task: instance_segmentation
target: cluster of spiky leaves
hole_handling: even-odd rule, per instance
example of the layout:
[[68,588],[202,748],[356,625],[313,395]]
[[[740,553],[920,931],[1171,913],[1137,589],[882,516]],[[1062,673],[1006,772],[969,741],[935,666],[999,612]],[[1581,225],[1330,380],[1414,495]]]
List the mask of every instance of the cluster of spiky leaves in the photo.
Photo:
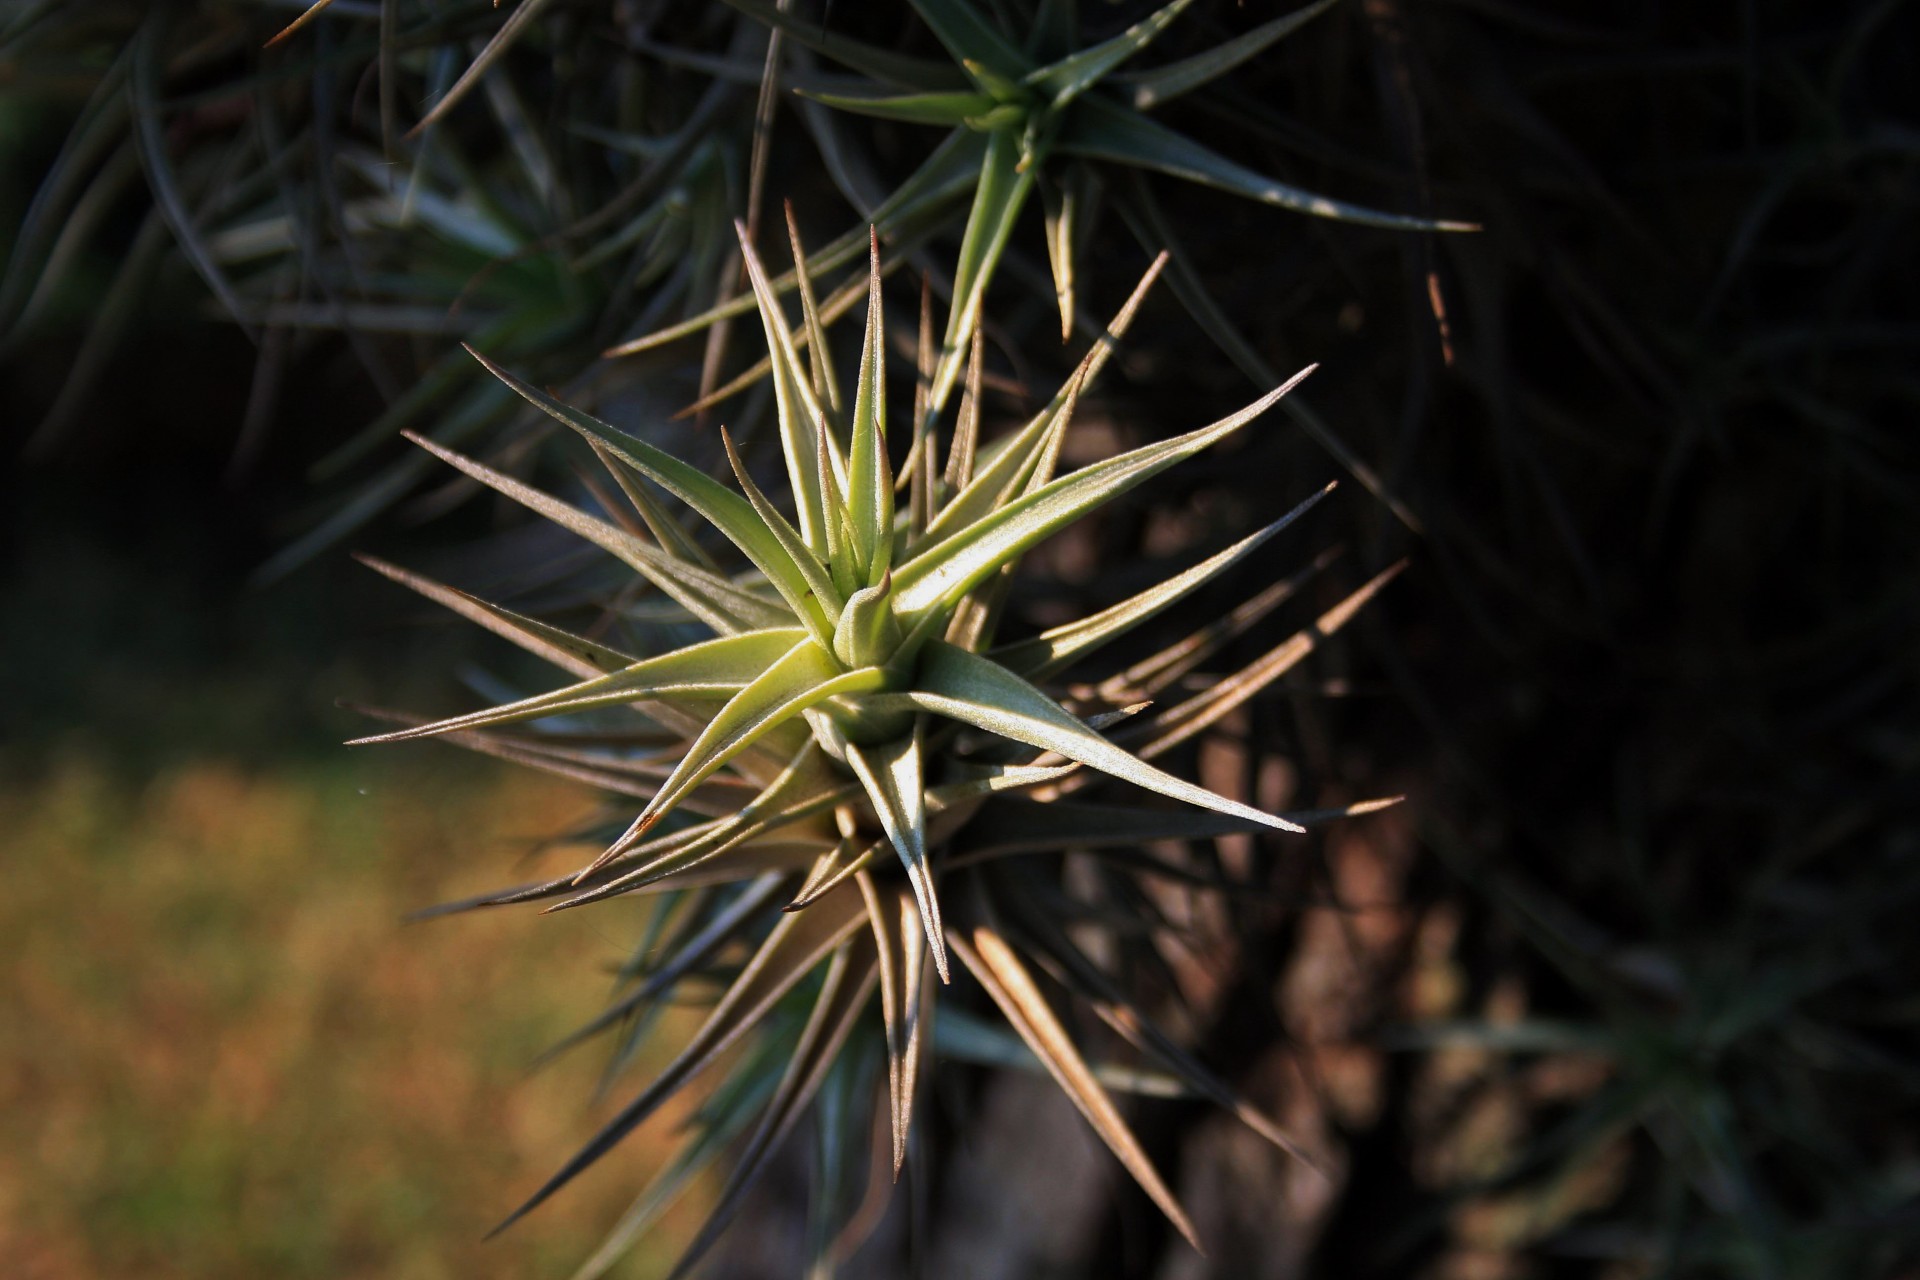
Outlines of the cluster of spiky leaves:
[[[21,98],[72,107],[73,124],[23,214],[0,271],[0,354],[77,322],[60,311],[97,274],[103,292],[78,320],[80,347],[63,390],[29,439],[36,452],[60,446],[106,366],[126,345],[185,267],[221,314],[255,342],[259,356],[235,460],[243,465],[262,442],[291,371],[313,347],[348,347],[386,407],[314,463],[313,480],[339,489],[267,573],[293,568],[408,495],[430,471],[430,458],[387,455],[395,432],[409,427],[468,448],[517,421],[516,399],[452,346],[458,335],[541,377],[571,377],[596,351],[632,334],[702,311],[729,294],[739,269],[728,218],[754,204],[765,167],[754,95],[729,82],[657,63],[572,23],[546,34],[575,74],[557,86],[549,68],[503,58],[547,6],[522,5],[499,33],[494,10],[408,3],[345,7],[279,32],[286,14],[252,6],[33,3],[0,16],[0,75]],[[753,25],[725,12],[684,22],[683,37],[744,52],[766,43]],[[486,46],[470,64],[465,46]]]
[[[1249,169],[1158,123],[1145,112],[1210,88],[1330,7],[1321,0],[1215,45],[1140,71],[1133,61],[1179,20],[1191,0],[1176,0],[1108,38],[1083,43],[1073,3],[1044,3],[1021,31],[962,0],[916,0],[911,12],[953,60],[945,63],[841,34],[847,14],[818,19],[757,0],[687,15],[662,4],[614,22],[623,39],[544,0],[525,0],[506,13],[404,2],[350,8],[319,0],[296,17],[218,7],[191,20],[167,6],[29,4],[0,24],[0,65],[30,84],[91,84],[66,144],[38,192],[0,283],[0,325],[31,334],[76,263],[98,251],[143,178],[151,198],[113,270],[65,389],[34,439],[50,449],[75,419],[92,381],[126,339],[171,250],[260,351],[240,455],[256,448],[290,364],[314,339],[343,334],[388,407],[314,469],[325,484],[357,478],[267,570],[288,570],[379,514],[422,480],[424,458],[383,459],[379,448],[403,427],[468,447],[513,420],[509,396],[439,344],[455,332],[524,369],[569,377],[599,348],[630,355],[705,330],[698,405],[706,406],[765,376],[765,362],[722,386],[730,319],[753,309],[724,227],[731,212],[759,224],[776,110],[799,88],[799,115],[840,192],[896,251],[891,262],[935,241],[958,241],[953,271],[935,280],[952,297],[928,411],[942,411],[958,383],[982,305],[1031,194],[1043,197],[1051,285],[1065,331],[1100,332],[1076,299],[1077,256],[1110,204],[1152,251],[1174,246],[1173,288],[1238,365],[1263,387],[1279,377],[1207,293],[1142,175],[1166,174],[1311,215],[1402,228],[1455,227],[1330,199]],[[874,187],[872,147],[841,125],[844,111],[949,129],[949,137],[890,191]],[[815,255],[815,273],[852,269],[821,301],[829,321],[860,302],[863,231],[854,229]],[[1369,466],[1296,396],[1283,406],[1363,484],[1384,493]],[[860,74],[822,73],[814,55]],[[395,344],[414,347],[411,371]]]
[[[949,130],[918,168],[877,204],[843,182],[843,193],[889,236],[916,243],[941,230],[960,230],[960,249],[950,283],[951,303],[925,413],[939,414],[955,389],[989,289],[1026,203],[1037,189],[1044,200],[1046,253],[1064,340],[1077,328],[1096,335],[1099,325],[1076,305],[1077,262],[1109,197],[1150,252],[1178,244],[1143,174],[1163,174],[1311,216],[1407,231],[1468,231],[1472,225],[1390,213],[1327,197],[1246,168],[1145,114],[1210,84],[1324,13],[1334,0],[1317,0],[1210,48],[1140,72],[1129,65],[1188,10],[1192,0],[1174,0],[1105,40],[1081,45],[1076,4],[1043,2],[1030,22],[1015,24],[960,0],[912,0],[911,7],[953,60],[951,64],[906,55],[847,36],[766,0],[726,0],[797,43],[866,77],[855,85],[804,75],[795,87],[810,102],[859,115]],[[1191,269],[1176,259],[1173,281],[1182,301],[1236,363],[1262,386],[1279,380],[1270,366],[1238,332]],[[1296,420],[1370,490],[1387,497],[1374,472],[1295,396],[1286,406]],[[636,354],[751,309],[743,297],[696,318],[615,347],[608,355]],[[836,128],[816,111],[809,122],[836,178],[852,169]],[[858,232],[851,232],[817,258],[816,271],[852,262],[858,252]],[[822,310],[832,318],[857,301],[856,279],[832,291]],[[744,378],[705,397],[715,402],[766,371],[764,363]]]
[[[894,1174],[907,1158],[915,1082],[932,1037],[931,970],[945,983],[955,956],[1151,1197],[1189,1238],[1193,1230],[1042,992],[1040,972],[1089,1000],[1095,1013],[1189,1089],[1224,1102],[1282,1146],[1286,1138],[1158,1030],[1062,926],[1074,906],[1020,855],[1128,848],[1159,838],[1197,838],[1262,828],[1295,831],[1320,814],[1270,815],[1165,772],[1151,761],[1219,719],[1298,662],[1385,582],[1383,574],[1246,668],[1150,716],[1144,707],[1300,585],[1282,581],[1221,621],[1094,686],[1068,686],[1064,703],[1041,685],[1230,568],[1320,499],[1324,489],[1267,527],[1125,601],[1022,641],[995,641],[1010,572],[1028,549],[1161,472],[1229,437],[1285,396],[1299,376],[1214,424],[1055,475],[1078,395],[1100,371],[1162,263],[1153,269],[1064,388],[1022,428],[986,444],[980,438],[978,345],[957,425],[944,450],[930,433],[893,476],[888,446],[885,333],[877,236],[870,244],[868,308],[857,385],[850,397],[835,390],[811,291],[794,333],[741,226],[741,241],[773,360],[782,456],[795,510],[791,519],[763,494],[727,437],[738,492],[642,440],[557,401],[479,356],[505,384],[589,442],[633,505],[638,525],[614,525],[475,461],[420,440],[443,460],[613,553],[714,637],[643,659],[376,562],[376,567],[583,678],[554,692],[361,741],[443,737],[647,799],[638,816],[579,873],[458,904],[462,907],[558,897],[563,908],[633,893],[685,892],[698,899],[643,950],[654,960],[594,1030],[611,1026],[683,985],[725,970],[724,993],[676,1060],[519,1211],[523,1213],[577,1174],[758,1023],[798,1016],[800,1027],[750,1058],[668,1184],[755,1124],[695,1257],[728,1217],[757,1169],[831,1078],[856,1097],[862,1045],[886,1058]],[[657,749],[634,753],[632,732],[600,737],[501,727],[611,709],[639,715]],[[1199,811],[1096,805],[1071,799],[1098,772],[1197,807]],[[752,568],[732,575],[647,486],[653,485],[697,512]],[[879,1039],[855,1034],[876,987],[883,1016]],[[976,1043],[1004,1044],[1006,1036],[962,1020]],[[734,943],[752,948],[743,968],[719,964]],[[921,374],[932,375],[931,332],[923,327]],[[799,333],[811,337],[812,362],[797,355]]]

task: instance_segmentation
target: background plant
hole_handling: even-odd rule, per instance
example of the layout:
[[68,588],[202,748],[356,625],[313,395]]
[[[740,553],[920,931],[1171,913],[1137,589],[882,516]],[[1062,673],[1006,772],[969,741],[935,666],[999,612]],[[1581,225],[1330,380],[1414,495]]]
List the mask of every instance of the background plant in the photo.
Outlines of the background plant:
[[[1743,1154],[1763,1218],[1678,1173],[1686,1149],[1632,1124],[1615,1147],[1521,1158],[1611,1053],[1479,1051],[1486,1092],[1415,1088],[1456,1069],[1467,1047],[1384,1054],[1380,1037],[1409,1019],[1572,1022],[1623,1043],[1673,1038],[1675,996],[1756,938],[1797,971],[1848,945],[1897,963],[1885,928],[1837,926],[1862,894],[1897,901],[1911,821],[1912,456],[1898,424],[1909,407],[1912,164],[1898,104],[1914,42],[1901,6],[1618,7],[1584,23],[1501,9],[1339,5],[1158,117],[1247,167],[1378,207],[1480,222],[1475,236],[1426,237],[1338,226],[1147,178],[1188,266],[1262,359],[1279,368],[1322,359],[1313,395],[1424,533],[1420,566],[1356,632],[1387,680],[1284,685],[1208,736],[1208,748],[1254,783],[1269,744],[1295,761],[1312,789],[1366,776],[1415,793],[1416,833],[1377,818],[1366,842],[1339,838],[1221,909],[1216,980],[1180,972],[1198,1053],[1263,1107],[1342,1154],[1331,1199],[1294,1193],[1280,1229],[1270,1208],[1291,1176],[1179,1101],[1140,1100],[1130,1113],[1144,1149],[1187,1199],[1223,1273],[1402,1274],[1425,1267],[1647,1268],[1758,1275],[1783,1265],[1777,1241],[1869,1237],[1865,1266],[1896,1274],[1911,1234],[1903,1217],[1853,1218],[1781,1153],[1784,1106],[1734,1105],[1722,1149]],[[165,510],[151,483],[167,437],[209,454],[215,427],[240,420],[232,346],[181,344],[206,289],[162,252],[158,314],[99,395],[148,429],[67,489],[91,511]],[[1805,1009],[1904,1062],[1912,1048],[1880,967],[1865,967],[1762,1015],[1751,1035],[1774,1077],[1802,1080],[1826,1106],[1822,1187],[1904,1185],[1899,1073],[1843,1071],[1805,1035],[1775,1036]],[[1250,439],[1227,467],[1198,460],[1164,478],[1162,503],[1101,526],[1109,557],[1096,571],[1047,555],[1017,614],[1127,594],[1126,555],[1157,556],[1169,529],[1198,515],[1223,542],[1255,528],[1244,501],[1267,474],[1319,474],[1320,451],[1277,431]],[[1130,397],[1084,401],[1082,423],[1186,422],[1197,386],[1227,397],[1240,376],[1193,325],[1164,321],[1141,328],[1118,364]],[[1059,333],[1041,209],[1027,210],[989,301],[988,403],[1023,418],[1014,360],[1047,363]],[[1511,879],[1579,909],[1583,940],[1635,973],[1682,973],[1607,1006],[1495,887]],[[73,350],[55,316],[94,314],[98,285],[78,274],[11,355],[12,422],[38,421]],[[197,503],[247,527],[290,506],[292,463],[326,445],[293,394],[254,489]],[[1141,1274],[1157,1245],[1118,1226],[1148,1219],[1125,1204],[1059,1213],[1096,1274]],[[1142,58],[1173,61],[1280,15],[1195,5]],[[889,177],[910,173],[931,133],[821,110]],[[1454,1204],[1446,1189],[1502,1171],[1481,1126],[1507,1126],[1516,1170],[1593,1169],[1578,1197],[1552,1177]],[[438,574],[469,586],[521,586],[533,611],[591,596],[584,581],[536,587],[442,552]],[[827,183],[768,176],[824,240],[858,221]],[[931,61],[945,56],[936,37],[904,16],[884,30],[836,10],[828,29]],[[1367,563],[1387,563],[1407,544],[1362,503],[1324,507]],[[520,84],[541,74],[570,9],[550,6],[497,65]],[[1642,1076],[1751,1093],[1750,1057],[1717,1053]],[[624,421],[640,370],[609,362],[567,395]],[[9,134],[12,172],[37,180],[63,131],[58,120]],[[332,340],[315,338],[287,384],[370,397],[317,362]],[[723,32],[668,16],[662,42],[724,57]],[[577,483],[553,458],[484,447],[464,446],[563,487]],[[769,165],[814,157],[803,107],[775,118],[801,145],[770,149]],[[699,398],[701,349],[656,356],[686,370],[666,409]],[[590,366],[585,348],[547,366],[529,350],[515,367],[548,382]],[[1092,261],[1137,253],[1129,228],[1094,231]],[[206,410],[183,418],[119,389],[156,387]],[[450,117],[479,134],[488,103],[472,93]],[[757,94],[741,83],[734,136],[749,139]],[[372,42],[330,99],[340,106],[378,53]],[[371,20],[342,6],[299,39]],[[119,437],[83,413],[69,441]],[[1152,11],[1141,5],[1088,32],[1112,35]],[[1296,1063],[1319,1069],[1320,1095],[1289,1082]],[[505,15],[457,11],[483,39]],[[1233,857],[1232,842],[1189,847],[1192,858]],[[1310,972],[1351,974],[1348,985],[1316,990]],[[1328,888],[1356,908],[1334,929]],[[251,10],[262,43],[284,16]],[[1118,302],[1080,280],[1096,316]],[[1411,1224],[1389,1243],[1376,1230],[1384,1215]],[[43,94],[43,122],[79,104]],[[756,1211],[778,1239],[778,1198]],[[182,387],[179,368],[216,369]]]

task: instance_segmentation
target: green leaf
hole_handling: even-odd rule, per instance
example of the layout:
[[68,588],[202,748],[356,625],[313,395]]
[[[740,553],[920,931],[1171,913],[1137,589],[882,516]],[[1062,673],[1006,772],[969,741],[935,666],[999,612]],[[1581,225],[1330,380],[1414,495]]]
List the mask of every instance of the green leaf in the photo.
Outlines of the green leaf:
[[1018,489],[1047,438],[1069,416],[1077,395],[1094,381],[1112,355],[1167,261],[1164,252],[1151,264],[1101,338],[1090,349],[1070,379],[1056,393],[1053,400],[970,475],[963,488],[943,505],[915,549],[923,554],[934,545],[977,522]]
[[994,572],[1058,530],[1178,462],[1209,447],[1264,412],[1313,370],[1312,365],[1252,404],[1215,423],[1169,441],[1144,446],[1084,468],[998,509],[927,551],[911,558],[895,572],[896,608],[905,622],[954,602]]
[[1139,110],[1151,109],[1210,82],[1245,62],[1330,8],[1338,0],[1318,0],[1297,11],[1279,16],[1209,50],[1132,76],[1132,105]]
[[[961,130],[951,135],[870,214],[871,229],[887,239],[943,210],[948,203],[975,189],[986,146],[985,136]],[[609,357],[636,354],[701,331],[718,322],[756,309],[756,297],[742,294],[695,317],[606,350]],[[817,276],[853,263],[869,242],[868,227],[841,236],[824,249],[809,256],[809,267]],[[790,272],[771,282],[777,294],[796,288],[796,273]]]
[[916,441],[926,434],[925,417],[940,414],[956,380],[973,330],[978,324],[985,294],[1040,167],[1038,163],[1022,165],[1019,140],[1011,130],[998,130],[990,134],[954,273],[953,303],[927,407],[916,424]]
[[1044,679],[1153,617],[1242,560],[1264,542],[1308,511],[1336,487],[1331,483],[1268,526],[1173,577],[1097,613],[1050,629],[1031,640],[993,650],[990,656],[1014,672],[1035,680]]
[[779,591],[796,617],[813,628],[829,626],[808,604],[812,586],[803,569],[751,501],[731,492],[702,471],[641,440],[550,397],[473,350],[477,361],[523,398],[584,437],[599,444],[692,507],[740,549]]
[[625,669],[637,662],[636,658],[538,620],[524,616],[369,555],[355,553],[356,560],[398,584],[403,585],[579,677],[588,678]]
[[829,554],[826,499],[817,462],[818,426],[825,416],[799,363],[785,316],[742,222],[736,221],[735,228],[771,355],[781,443],[799,519],[799,532],[815,556],[825,561]]
[[893,96],[868,96],[803,90],[797,90],[803,97],[829,107],[861,115],[904,122],[940,126],[959,127],[970,118],[978,117],[994,109],[997,100],[987,94],[975,92],[930,93]]
[[666,510],[639,479],[638,473],[615,455],[601,441],[589,438],[588,443],[654,537],[665,551],[677,558],[710,570],[718,568],[710,555],[686,531],[679,521]]
[[633,835],[641,835],[669,811],[688,790],[772,728],[826,699],[844,694],[878,692],[884,685],[884,673],[873,667],[844,672],[832,657],[811,639],[802,639],[727,703],[692,744],[678,766],[634,825]]
[[668,556],[623,529],[595,518],[528,485],[408,431],[402,435],[441,460],[617,556],[715,630],[727,635],[757,628],[791,626],[798,620],[788,609],[745,590],[726,579]]
[[1477,231],[1477,224],[1434,220],[1388,213],[1329,198],[1276,181],[1232,161],[1134,111],[1094,98],[1088,98],[1071,117],[1056,143],[1062,151],[1091,158],[1104,159],[1159,172],[1300,213],[1354,223],[1401,230],[1436,231]]
[[349,745],[399,741],[629,703],[641,699],[658,699],[735,697],[788,652],[808,642],[801,628],[755,631],[702,642],[560,690],[462,716],[399,731],[354,740]]
[[812,276],[801,240],[791,201],[783,203],[796,282],[802,305],[804,331],[809,352],[808,363],[814,395],[835,421],[839,421],[842,407],[821,313],[813,289]]
[[979,69],[970,69],[969,73],[979,82],[981,69],[990,74],[992,84],[1005,85],[1017,82],[1030,68],[1025,56],[984,20],[966,0],[909,0],[914,9],[957,62],[982,64]]
[[1050,96],[1052,109],[1059,110],[1150,44],[1187,8],[1192,0],[1173,0],[1168,4],[1114,37],[1030,73],[1026,79],[1028,84]]
[[870,231],[868,306],[851,430],[849,504],[857,566],[871,588],[885,579],[891,560],[894,513],[893,486],[886,447],[885,376],[885,333],[877,232]]
[[835,471],[835,451],[832,446],[833,438],[823,417],[815,420],[815,471],[823,496],[825,529],[827,536],[827,566],[841,594],[849,594],[865,585],[855,564],[854,537],[846,497],[847,474],[844,463]]
[[809,629],[822,644],[830,647],[833,641],[831,628],[844,606],[844,601],[827,571],[798,533],[751,479],[728,431],[723,427],[721,432],[724,451],[737,480],[759,518],[780,544],[785,555],[798,572],[806,588],[798,601],[788,600],[809,624]]
[[921,726],[917,719],[912,733],[902,739],[869,747],[849,742],[846,755],[905,868],[918,903],[923,928],[943,983],[950,980],[940,909],[930,869],[927,864],[926,809]]
[[1160,794],[1218,812],[1282,830],[1301,831],[1299,825],[1226,798],[1155,768],[1086,727],[1035,687],[990,660],[938,641],[931,641],[922,656],[915,689],[910,693],[878,695],[873,701],[885,705],[914,706],[1065,757]]
[[891,578],[886,576],[878,586],[860,589],[850,597],[838,620],[832,643],[835,656],[850,667],[886,665],[901,640],[891,605]]

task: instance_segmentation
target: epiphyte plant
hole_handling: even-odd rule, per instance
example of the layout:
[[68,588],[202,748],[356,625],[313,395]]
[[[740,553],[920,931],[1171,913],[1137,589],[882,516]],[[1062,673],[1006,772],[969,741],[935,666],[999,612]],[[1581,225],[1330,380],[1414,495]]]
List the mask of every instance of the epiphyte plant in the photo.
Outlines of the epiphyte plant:
[[[1078,915],[1031,857],[1266,829],[1299,832],[1307,820],[1365,811],[1380,801],[1315,814],[1271,815],[1168,773],[1150,761],[1218,720],[1296,664],[1393,574],[1379,575],[1278,648],[1153,716],[1138,713],[1304,581],[1280,582],[1223,620],[1095,685],[1069,686],[1066,705],[1040,686],[1235,565],[1326,495],[1323,489],[1265,528],[1125,601],[1019,642],[996,642],[1011,571],[1028,549],[1163,471],[1228,438],[1285,396],[1305,372],[1216,423],[1055,475],[1077,400],[1112,352],[1165,259],[1154,266],[1065,386],[1021,429],[981,442],[979,342],[945,459],[931,434],[893,477],[888,448],[885,341],[878,236],[870,240],[868,314],[853,394],[834,389],[816,303],[802,288],[807,365],[743,227],[741,245],[773,360],[778,435],[796,513],[790,519],[756,486],[730,437],[724,441],[740,492],[641,439],[557,401],[475,353],[508,387],[587,440],[631,502],[638,521],[616,525],[428,440],[417,442],[450,464],[617,556],[713,637],[644,659],[375,561],[373,566],[583,678],[553,692],[360,740],[367,743],[439,736],[647,799],[640,812],[579,872],[456,904],[461,908],[559,897],[558,910],[635,892],[672,895],[631,989],[589,1031],[611,1027],[686,984],[717,977],[725,992],[676,1059],[512,1217],[525,1213],[583,1170],[757,1024],[795,1022],[782,1054],[750,1056],[716,1096],[731,1107],[688,1152],[675,1177],[759,1120],[687,1265],[710,1243],[773,1148],[830,1080],[848,1091],[865,1055],[886,1059],[894,1175],[907,1159],[915,1082],[933,1036],[932,973],[948,982],[956,956],[1148,1194],[1190,1240],[1195,1233],[1041,990],[1040,970],[1086,1000],[1123,1037],[1194,1092],[1225,1103],[1276,1144],[1288,1139],[1156,1027],[1060,922]],[[1092,770],[1197,807],[1199,812],[1091,804],[1069,798],[1092,781]],[[732,575],[647,487],[652,484],[693,508],[752,568]],[[625,732],[555,731],[542,722],[607,713],[625,717]],[[877,986],[882,1034],[859,1026]],[[921,386],[932,372],[932,333],[922,329]]]
[[[1182,18],[1192,0],[1173,0],[1104,40],[1080,44],[1076,5],[1044,2],[1027,25],[995,17],[966,0],[912,0],[911,8],[952,61],[936,61],[872,45],[767,0],[726,0],[736,9],[861,78],[805,76],[796,87],[830,175],[860,168],[845,154],[852,145],[821,115],[820,108],[948,131],[920,165],[877,204],[845,183],[842,190],[892,244],[908,248],[965,221],[950,284],[951,302],[923,415],[941,414],[957,387],[986,298],[1029,199],[1038,191],[1043,203],[1047,260],[1064,341],[1077,326],[1097,334],[1098,326],[1078,307],[1078,257],[1109,202],[1146,243],[1172,244],[1172,227],[1142,175],[1165,175],[1312,217],[1403,231],[1448,232],[1476,229],[1472,223],[1405,215],[1332,198],[1256,171],[1163,124],[1149,112],[1213,84],[1325,13],[1336,0],[1318,0],[1188,56],[1138,71],[1134,61]],[[1227,320],[1196,274],[1176,260],[1174,290],[1204,328],[1262,386],[1278,381],[1264,359]],[[1380,480],[1297,396],[1286,403],[1289,413],[1363,484],[1386,500]],[[608,355],[638,354],[753,308],[744,295],[695,317],[613,347]],[[813,256],[809,271],[822,274],[857,263],[862,236],[851,230]],[[829,321],[857,303],[861,292],[856,275],[830,289],[821,309]],[[723,400],[770,367],[764,362],[733,382],[702,396],[701,408]],[[1414,527],[1412,515],[1389,499],[1394,512]],[[790,274],[774,282],[783,293],[796,283]],[[743,63],[736,74],[759,75],[759,69]],[[915,422],[916,447],[926,424]]]

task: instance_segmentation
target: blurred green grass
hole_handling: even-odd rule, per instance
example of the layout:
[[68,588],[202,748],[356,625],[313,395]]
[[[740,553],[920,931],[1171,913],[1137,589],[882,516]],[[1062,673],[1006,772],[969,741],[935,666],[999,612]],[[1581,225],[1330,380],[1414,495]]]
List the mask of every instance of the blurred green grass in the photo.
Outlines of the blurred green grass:
[[[590,1132],[597,1067],[589,1052],[530,1073],[537,1054],[596,1007],[637,918],[632,908],[538,919],[521,912],[405,926],[404,911],[514,874],[514,836],[551,832],[582,811],[587,795],[551,781],[429,754],[260,763],[210,755],[172,761],[139,777],[77,744],[0,783],[0,814],[13,870],[0,913],[8,950],[0,1022],[0,1252],[12,1277],[401,1277],[567,1275],[592,1249],[662,1154],[659,1139],[626,1144],[574,1192],[491,1243],[483,1234]],[[616,1274],[663,1275],[705,1197],[697,1193]]]

